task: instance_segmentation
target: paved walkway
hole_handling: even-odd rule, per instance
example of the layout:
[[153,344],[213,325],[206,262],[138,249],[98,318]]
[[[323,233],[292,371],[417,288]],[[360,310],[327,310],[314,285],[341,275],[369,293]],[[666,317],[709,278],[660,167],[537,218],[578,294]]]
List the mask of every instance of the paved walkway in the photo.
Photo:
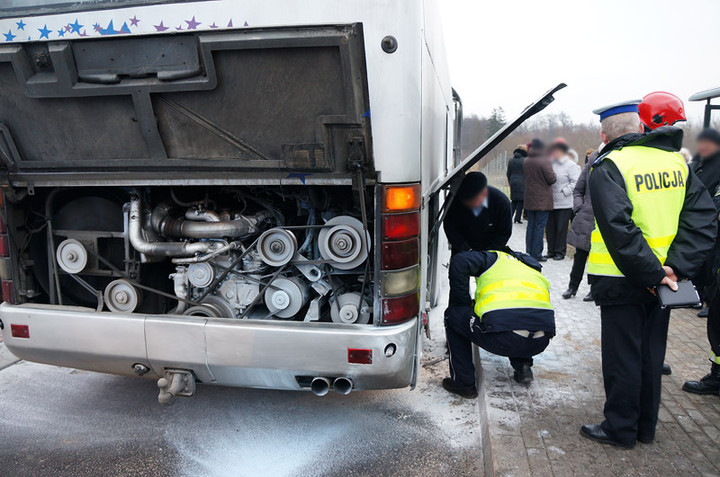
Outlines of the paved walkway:
[[[483,391],[480,398],[480,412],[487,421],[486,468],[501,476],[640,475],[720,475],[720,397],[690,395],[680,390],[684,380],[699,378],[709,371],[708,348],[705,333],[706,322],[689,310],[673,311],[666,360],[673,367],[673,375],[663,378],[663,395],[656,443],[651,445],[640,444],[630,451],[600,445],[578,436],[581,424],[601,422],[604,397],[601,372],[599,307],[581,300],[590,289],[585,282],[574,299],[562,300],[561,293],[566,289],[572,259],[546,262],[544,272],[552,283],[551,296],[556,312],[558,333],[544,354],[536,358],[534,383],[527,387],[514,383],[508,361],[481,351]],[[524,225],[516,225],[510,246],[524,252]]]

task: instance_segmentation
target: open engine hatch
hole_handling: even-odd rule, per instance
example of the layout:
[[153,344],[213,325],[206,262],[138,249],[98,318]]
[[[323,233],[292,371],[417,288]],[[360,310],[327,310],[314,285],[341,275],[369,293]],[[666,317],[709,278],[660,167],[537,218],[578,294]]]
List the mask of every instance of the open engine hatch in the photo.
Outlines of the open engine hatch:
[[195,171],[307,171],[329,174],[346,173],[349,150],[362,148],[351,155],[362,159],[364,168],[371,172],[370,129],[362,27],[358,25],[209,32],[127,38],[32,43],[0,47],[0,159],[11,173],[114,172]]

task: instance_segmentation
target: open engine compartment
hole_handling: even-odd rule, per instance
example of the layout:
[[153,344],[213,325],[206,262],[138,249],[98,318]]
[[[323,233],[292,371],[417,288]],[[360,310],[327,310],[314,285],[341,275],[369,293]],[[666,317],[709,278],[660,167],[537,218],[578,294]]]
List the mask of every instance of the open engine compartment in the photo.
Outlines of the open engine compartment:
[[6,196],[10,244],[16,264],[13,268],[16,297],[21,302],[82,306],[111,312],[165,314],[234,319],[317,321],[350,324],[373,324],[374,265],[371,252],[374,221],[372,191],[344,186],[186,186],[178,187],[160,186],[136,188],[73,188],[37,189],[33,196],[24,191]]

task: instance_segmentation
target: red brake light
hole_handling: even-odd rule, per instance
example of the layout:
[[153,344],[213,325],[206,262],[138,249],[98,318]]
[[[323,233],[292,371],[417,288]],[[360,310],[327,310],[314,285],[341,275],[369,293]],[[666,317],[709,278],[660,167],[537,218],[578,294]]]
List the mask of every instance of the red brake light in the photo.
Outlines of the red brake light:
[[419,247],[420,249],[419,239],[412,239],[408,240],[395,242],[384,242],[382,245],[382,269],[387,270],[403,269],[418,264],[419,260]]
[[11,324],[11,333],[12,337],[17,338],[29,338],[29,329],[28,325],[21,325]]
[[0,234],[4,234],[7,233],[7,228],[4,220],[0,215]]
[[383,230],[384,240],[401,240],[411,238],[419,235],[420,229],[420,214],[416,212],[412,213],[387,215],[383,216]]
[[13,304],[15,303],[14,290],[14,286],[12,280],[2,280],[0,283],[0,288],[2,292],[2,300],[8,303]]
[[391,298],[383,299],[381,304],[382,312],[382,322],[385,324],[394,324],[409,320],[417,316],[420,310],[419,301],[419,293],[411,293],[411,294],[395,298]]
[[348,363],[361,364],[372,364],[372,349],[348,349]]
[[8,236],[6,235],[0,235],[0,257],[8,257],[9,255],[9,245]]

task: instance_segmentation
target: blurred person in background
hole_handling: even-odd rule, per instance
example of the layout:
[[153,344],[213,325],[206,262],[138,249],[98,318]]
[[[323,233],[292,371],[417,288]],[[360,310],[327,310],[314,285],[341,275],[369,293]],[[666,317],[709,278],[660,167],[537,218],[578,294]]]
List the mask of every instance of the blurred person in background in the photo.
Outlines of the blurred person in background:
[[523,172],[523,163],[527,155],[528,146],[519,144],[513,152],[513,157],[509,160],[507,170],[507,177],[510,189],[510,197],[512,205],[512,211],[515,223],[521,224],[524,200],[525,188],[525,178]]
[[579,155],[578,154],[575,150],[571,148],[568,152],[568,155],[572,161],[573,162],[576,164],[578,164],[579,159]]
[[597,150],[591,149],[593,148],[588,148],[586,151],[585,156],[585,160],[584,164],[587,164],[595,161],[591,160],[590,161],[590,156]]
[[[701,278],[703,287],[698,286],[702,297],[710,305],[697,315],[707,317],[707,333],[711,350],[710,354],[711,368],[709,373],[698,381],[689,381],[684,384],[682,389],[687,392],[704,395],[709,394],[716,395],[720,394],[720,294],[718,287],[717,273],[720,266],[720,240],[715,245],[715,250],[711,259],[707,261]],[[716,209],[720,212],[720,132],[714,129],[707,128],[698,135],[697,142],[697,154],[691,163],[690,167],[705,185],[712,196]],[[700,280],[695,280],[697,286]]]
[[546,227],[547,249],[547,257],[556,260],[563,260],[566,256],[568,228],[572,217],[573,201],[573,191],[582,169],[569,157],[569,146],[563,138],[558,138],[549,146],[549,155],[552,160],[552,167],[557,179],[552,185],[553,209],[549,215]]
[[692,155],[688,149],[683,147],[684,148],[681,148],[679,152],[683,157],[688,165],[692,162]]
[[525,179],[525,192],[524,207],[527,213],[526,248],[526,253],[541,263],[547,260],[542,257],[544,232],[550,212],[553,208],[553,197],[552,186],[558,178],[553,170],[551,159],[544,152],[544,143],[538,139],[533,139],[526,158],[523,164],[523,171]]
[[[711,128],[706,128],[698,134],[696,154],[690,164],[691,168],[708,190],[713,197],[720,186],[720,132]],[[702,298],[705,303],[709,304],[715,292],[715,275],[720,265],[720,250],[715,255],[713,260],[707,263],[704,268],[703,273],[699,275],[695,281]],[[704,307],[698,314],[699,317],[708,317],[708,307]],[[720,206],[716,197],[716,206]]]
[[[567,239],[568,243],[576,248],[568,288],[561,296],[565,299],[569,299],[575,296],[583,277],[591,245],[591,235],[595,226],[595,222],[588,183],[588,177],[593,164],[597,158],[604,144],[601,144],[599,149],[587,154],[587,162],[578,179],[573,192],[573,210],[574,216]],[[588,293],[582,301],[592,301],[592,294]]]

